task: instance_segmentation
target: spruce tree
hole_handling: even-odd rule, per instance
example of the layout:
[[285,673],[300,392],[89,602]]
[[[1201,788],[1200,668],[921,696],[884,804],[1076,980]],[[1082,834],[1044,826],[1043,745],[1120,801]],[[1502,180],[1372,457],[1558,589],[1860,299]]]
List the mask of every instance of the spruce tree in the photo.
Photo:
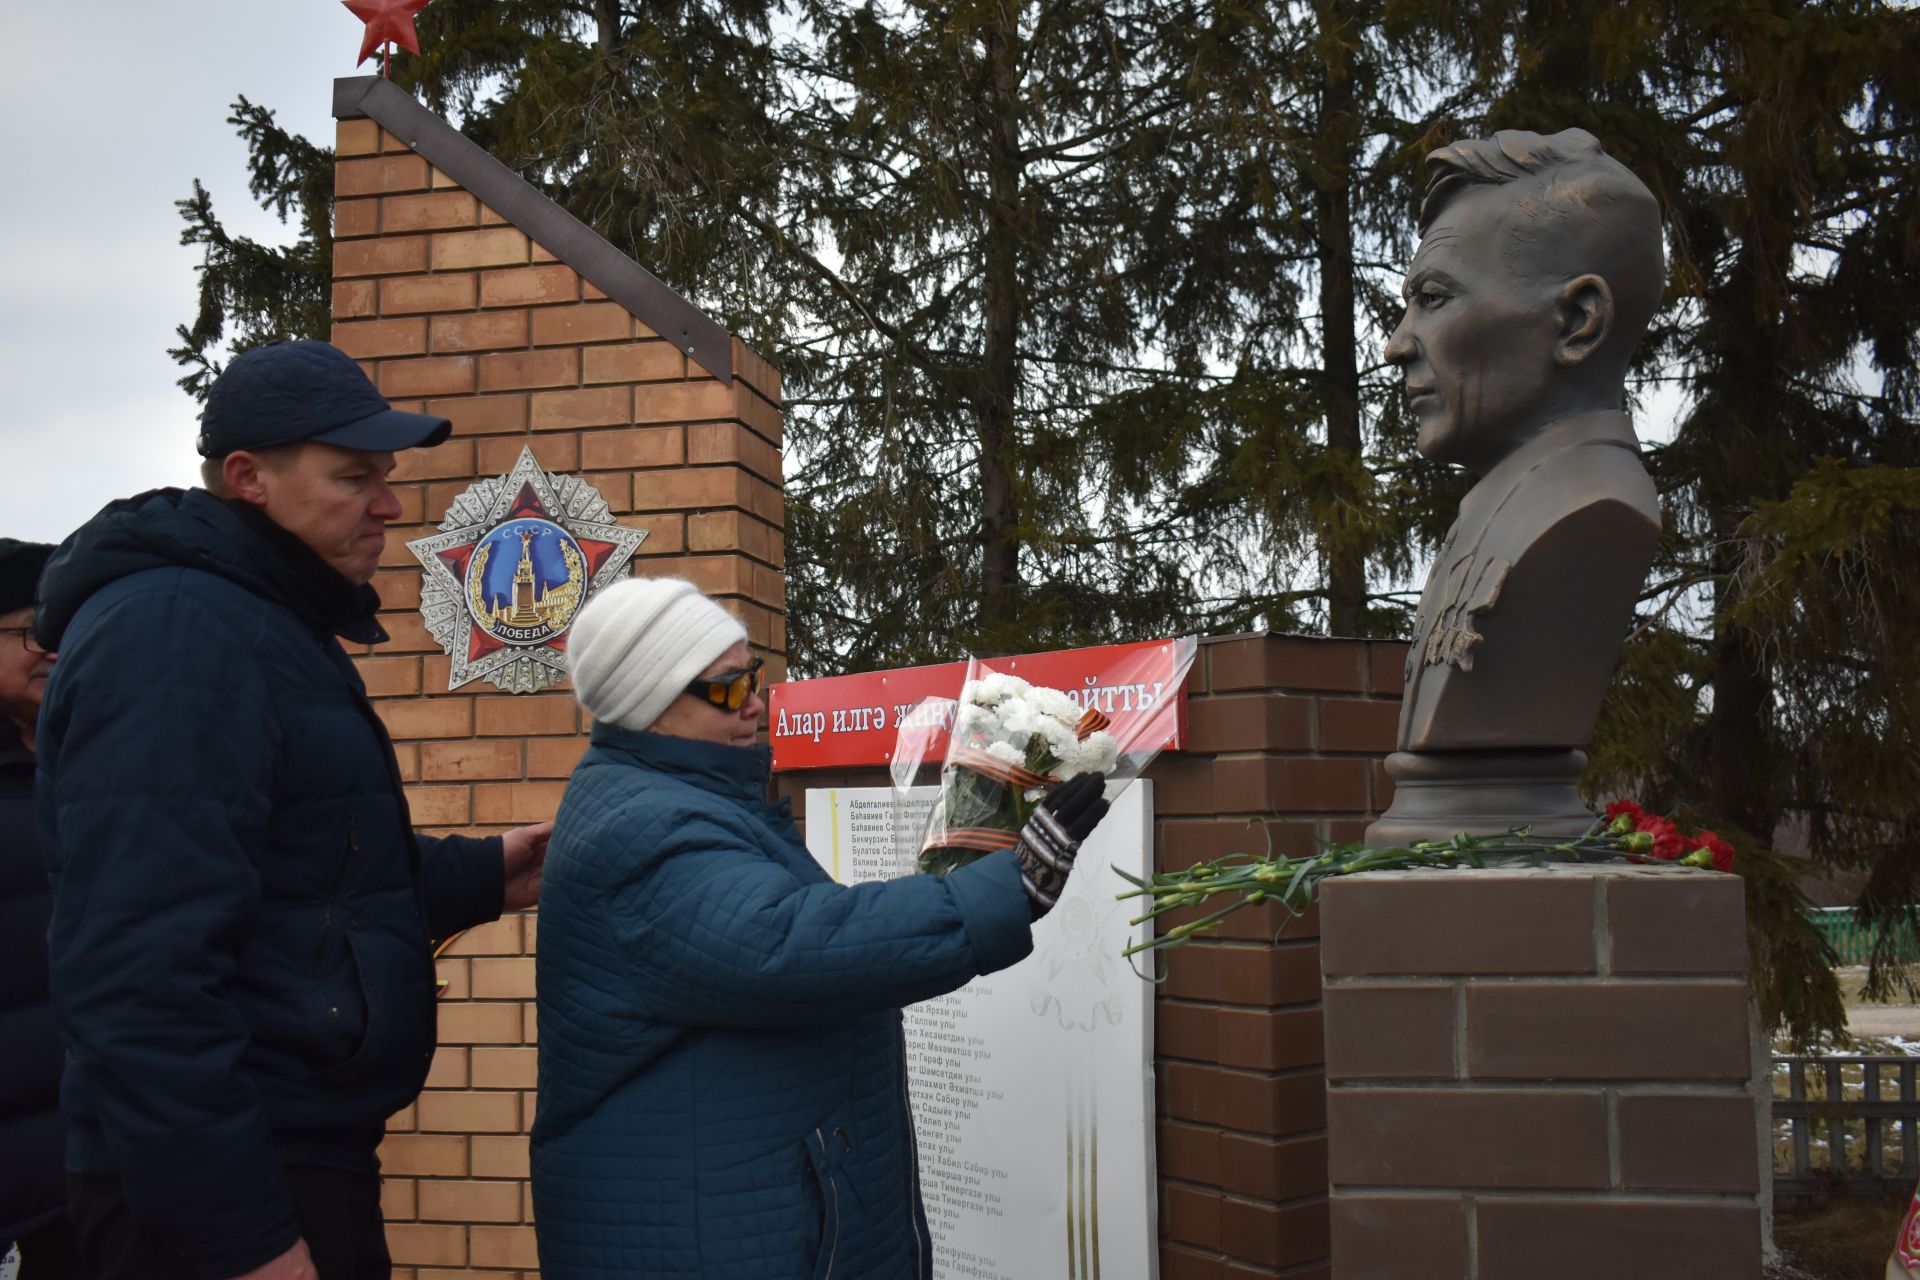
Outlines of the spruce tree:
[[1178,37],[1201,19],[1192,3],[914,6],[887,13],[826,0],[801,6],[775,39],[765,4],[599,2],[589,14],[553,0],[443,0],[420,17],[424,57],[397,62],[395,77],[607,237],[766,351],[784,368],[789,401],[788,564],[793,667],[803,673],[1208,628],[1213,622],[1195,582],[1234,582],[1232,538],[1192,477],[1208,423],[1198,415],[1144,417],[1136,407],[1193,383],[1152,341],[1168,301],[1153,291],[1166,255],[1193,243],[1174,141],[1194,90]]
[[241,97],[236,100],[227,121],[248,145],[251,194],[261,206],[296,224],[298,236],[290,246],[272,246],[229,234],[214,212],[211,195],[196,178],[190,196],[175,203],[184,223],[180,244],[202,247],[197,308],[192,323],[175,327],[179,344],[168,352],[187,371],[178,384],[197,399],[203,399],[221,367],[216,354],[223,345],[235,354],[268,340],[325,336],[330,326],[332,152],[279,127],[272,112]]
[[1294,625],[1341,635],[1405,635],[1424,562],[1449,524],[1466,478],[1423,464],[1413,453],[1413,423],[1380,348],[1398,317],[1400,276],[1411,245],[1425,152],[1457,132],[1463,96],[1475,87],[1412,19],[1379,0],[1314,0],[1279,6],[1216,6],[1217,22],[1196,41],[1195,74],[1208,88],[1197,100],[1199,166],[1191,197],[1204,209],[1203,234],[1177,262],[1183,294],[1209,303],[1186,311],[1198,321],[1180,336],[1197,345],[1211,342],[1234,373],[1205,406],[1217,429],[1203,499],[1268,556],[1248,569],[1243,625]]

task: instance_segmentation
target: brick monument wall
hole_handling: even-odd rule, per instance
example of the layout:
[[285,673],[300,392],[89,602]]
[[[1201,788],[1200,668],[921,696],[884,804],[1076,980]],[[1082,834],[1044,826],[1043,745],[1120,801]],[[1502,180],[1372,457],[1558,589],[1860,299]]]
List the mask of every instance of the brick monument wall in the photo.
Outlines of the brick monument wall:
[[1761,1274],[1761,1167],[1741,880],[1707,871],[1613,865],[1519,871],[1370,873],[1327,883],[1321,898],[1335,1280],[1758,1280]]
[[[1329,1274],[1328,1151],[1317,911],[1295,919],[1270,906],[1237,912],[1219,932],[1167,953],[1159,961],[1165,977],[1157,998],[1156,1053],[1162,1280],[1248,1280],[1269,1276],[1323,1280]],[[1391,800],[1391,785],[1378,763],[1394,746],[1405,643],[1252,634],[1204,641],[1189,682],[1191,750],[1155,761],[1156,867],[1167,871],[1235,852],[1312,854],[1329,842],[1352,842]],[[1169,928],[1202,911],[1165,916]]]
[[[455,432],[443,446],[403,454],[393,480],[405,512],[392,530],[377,582],[390,643],[355,654],[362,675],[394,739],[415,822],[428,831],[490,832],[551,818],[589,727],[566,685],[535,695],[506,694],[481,680],[448,692],[449,659],[425,629],[418,610],[422,574],[405,541],[431,533],[453,499],[475,480],[507,473],[527,445],[548,472],[583,475],[606,499],[616,521],[648,531],[633,561],[636,573],[689,577],[736,612],[779,679],[785,655],[780,387],[777,371],[735,339],[701,353],[727,376],[720,377],[374,119],[349,115],[338,122],[332,341],[355,357],[395,406],[448,416]],[[467,932],[441,960],[440,1046],[420,1101],[392,1119],[381,1153],[390,1244],[400,1280],[537,1274],[526,1166],[536,1087],[534,981],[536,918],[525,912]],[[548,211],[536,193],[508,188],[537,234]]]
[[[1293,921],[1273,907],[1242,910],[1217,936],[1197,940],[1164,956],[1156,1006],[1157,1145],[1161,1280],[1252,1280],[1256,1277],[1323,1278],[1328,1275],[1328,1196],[1318,934],[1314,913]],[[1264,852],[1309,853],[1326,841],[1352,841],[1390,798],[1378,761],[1393,745],[1405,644],[1260,634],[1203,639],[1189,681],[1190,751],[1160,756],[1148,774],[1155,783],[1155,863],[1166,871],[1233,852]],[[884,770],[785,772],[775,785],[801,815],[807,788],[888,786]],[[1192,914],[1165,917],[1169,928]]]

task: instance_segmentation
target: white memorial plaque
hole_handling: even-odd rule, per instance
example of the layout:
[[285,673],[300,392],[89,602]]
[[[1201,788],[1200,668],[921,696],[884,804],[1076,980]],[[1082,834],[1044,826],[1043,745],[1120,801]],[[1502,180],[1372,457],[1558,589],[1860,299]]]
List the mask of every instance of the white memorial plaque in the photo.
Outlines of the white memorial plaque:
[[[1113,896],[1126,887],[1111,865],[1144,877],[1151,866],[1151,783],[1138,780],[1125,790],[1084,847],[1059,905],[1034,927],[1035,951],[1019,964],[905,1011],[907,1051],[925,1205],[935,1247],[934,1276],[940,1280],[1153,1280],[1157,1273],[1152,1046],[1154,986],[1135,975],[1120,951],[1147,936],[1147,926],[1129,926],[1130,907]],[[909,874],[937,788],[917,788],[902,802],[887,788],[808,790],[805,827],[811,853],[838,881],[851,884]]]

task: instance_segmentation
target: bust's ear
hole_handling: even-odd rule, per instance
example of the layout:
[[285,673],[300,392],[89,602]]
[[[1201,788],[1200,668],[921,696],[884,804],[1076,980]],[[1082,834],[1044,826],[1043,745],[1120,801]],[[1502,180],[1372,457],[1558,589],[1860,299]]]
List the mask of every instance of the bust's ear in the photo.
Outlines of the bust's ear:
[[1614,321],[1615,309],[1611,289],[1603,278],[1594,274],[1585,274],[1575,278],[1562,287],[1556,304],[1560,327],[1554,355],[1556,362],[1564,367],[1582,364],[1604,345]]

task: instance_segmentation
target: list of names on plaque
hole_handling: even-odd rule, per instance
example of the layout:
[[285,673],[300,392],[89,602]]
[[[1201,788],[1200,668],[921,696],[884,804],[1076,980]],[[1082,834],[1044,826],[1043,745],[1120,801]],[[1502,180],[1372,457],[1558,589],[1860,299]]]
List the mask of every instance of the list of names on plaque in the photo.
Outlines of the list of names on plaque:
[[[1086,845],[1058,907],[1034,927],[1035,952],[1019,964],[904,1010],[909,1076],[924,1200],[935,1245],[934,1274],[942,1280],[1018,1280],[1070,1274],[1069,1256],[1078,1256],[1079,1272],[1113,1280],[1153,1280],[1157,1263],[1152,1135],[1152,985],[1130,974],[1119,952],[1141,933],[1114,895],[1123,886],[1112,865],[1143,875],[1150,859],[1151,792],[1144,782],[1127,789]],[[922,787],[901,797],[886,789],[818,789],[807,793],[807,842],[816,859],[845,884],[908,875],[936,790]]]

